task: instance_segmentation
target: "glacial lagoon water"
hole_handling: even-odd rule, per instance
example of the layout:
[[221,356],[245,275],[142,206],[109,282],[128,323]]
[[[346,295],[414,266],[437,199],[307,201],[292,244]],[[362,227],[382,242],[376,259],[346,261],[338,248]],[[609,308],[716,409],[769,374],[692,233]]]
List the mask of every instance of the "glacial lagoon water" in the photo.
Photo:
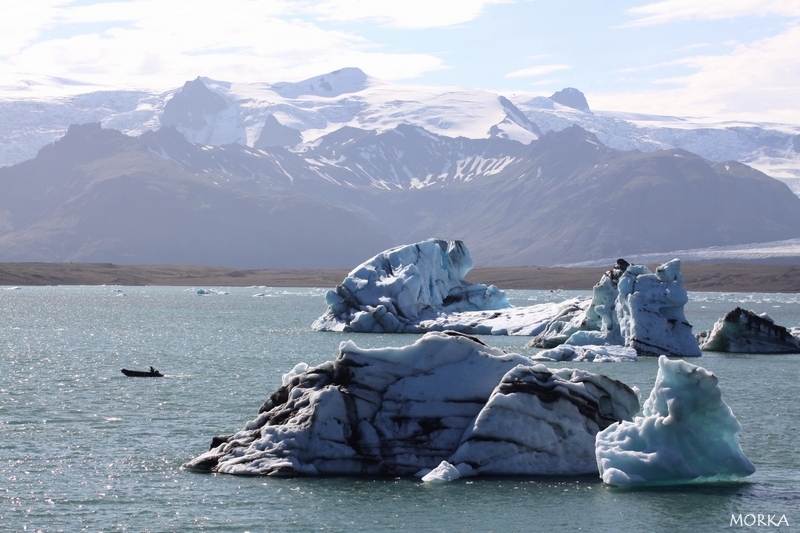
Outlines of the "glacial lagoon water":
[[[741,446],[758,470],[752,477],[733,483],[623,491],[605,486],[596,477],[463,479],[444,485],[427,485],[414,478],[314,478],[272,479],[195,474],[180,469],[182,463],[206,450],[213,436],[239,430],[280,383],[281,376],[299,362],[317,364],[335,357],[339,343],[352,337],[360,347],[397,346],[411,343],[417,336],[321,333],[309,330],[311,322],[325,310],[324,289],[218,288],[227,294],[199,296],[195,288],[173,287],[0,287],[0,499],[0,531],[215,531],[375,531],[633,531],[676,532],[772,528],[767,517],[783,531],[800,530],[800,355],[729,355],[710,353],[692,361],[717,374],[724,398],[742,425]],[[771,315],[779,325],[800,326],[800,294],[691,293],[686,313],[695,330],[708,329],[718,317],[738,305]],[[642,358],[636,363],[551,363],[605,373],[649,394],[657,372],[656,358]],[[512,304],[523,305],[562,299],[589,292],[508,291]],[[483,337],[488,344],[519,353],[532,353],[523,337]],[[167,375],[160,379],[131,379],[119,373],[122,367],[144,369],[152,365]]]

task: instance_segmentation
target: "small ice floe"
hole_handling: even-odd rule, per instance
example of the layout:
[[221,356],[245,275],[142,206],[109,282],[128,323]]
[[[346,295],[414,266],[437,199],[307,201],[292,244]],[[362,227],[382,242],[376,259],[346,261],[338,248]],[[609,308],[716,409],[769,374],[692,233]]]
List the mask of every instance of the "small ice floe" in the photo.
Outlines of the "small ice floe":
[[716,376],[707,370],[680,360],[673,361],[661,355],[655,385],[644,405],[641,416],[614,424],[599,432],[596,437],[596,458],[601,478],[606,484],[622,486],[682,484],[733,480],[748,476],[756,469],[742,451],[737,435],[741,427],[728,405],[723,401]]
[[198,288],[196,292],[196,294],[201,295],[223,295],[228,294],[228,292],[219,290],[218,289],[208,288]]
[[[421,478],[422,481],[426,483],[444,483],[456,480],[463,476],[457,467],[451,464],[446,461],[442,461],[437,467],[430,471],[424,470],[418,472],[416,476]],[[462,465],[466,467],[468,465]]]

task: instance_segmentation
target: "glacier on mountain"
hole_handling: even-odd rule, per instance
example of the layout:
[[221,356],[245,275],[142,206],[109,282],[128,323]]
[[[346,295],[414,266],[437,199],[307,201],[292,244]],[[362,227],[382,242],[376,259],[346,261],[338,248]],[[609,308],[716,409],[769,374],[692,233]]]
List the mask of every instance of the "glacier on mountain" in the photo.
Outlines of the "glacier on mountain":
[[575,124],[595,134],[602,143],[617,150],[639,150],[645,152],[676,148],[683,149],[715,162],[738,161],[783,181],[800,197],[800,152],[796,139],[800,138],[800,125],[778,124],[764,124],[740,121],[718,120],[711,117],[684,117],[658,116],[619,111],[590,111],[569,106],[547,97],[518,94],[510,97],[513,103],[545,133],[563,130]]
[[[685,249],[643,254],[632,254],[625,256],[630,260],[639,264],[663,263],[674,257],[678,257],[687,262],[736,262],[740,261],[769,263],[770,262],[796,262],[800,255],[800,239],[794,238],[777,241],[693,249]],[[564,264],[560,266],[571,267],[590,267],[606,265],[613,261],[612,257],[593,260]]]
[[[567,88],[548,97],[525,94],[499,95],[490,92],[452,87],[422,87],[394,85],[369,76],[357,68],[346,68],[299,82],[265,83],[232,83],[200,77],[180,88],[164,91],[101,90],[69,80],[49,79],[0,88],[0,132],[8,142],[0,147],[0,167],[32,158],[41,147],[60,138],[72,123],[96,122],[134,136],[177,122],[179,130],[192,142],[222,146],[233,143],[255,147],[265,128],[269,131],[275,122],[298,133],[284,136],[285,145],[304,151],[319,138],[345,126],[379,132],[388,131],[403,123],[413,125],[439,135],[474,139],[505,138],[527,144],[547,132],[578,125],[595,134],[606,145],[619,150],[682,148],[714,161],[734,160],[744,162],[788,183],[796,193],[800,193],[800,126],[723,121],[704,118],[657,117],[617,112],[590,111],[584,95],[576,89]],[[176,116],[181,107],[190,114]]]
[[[95,152],[104,136],[86,138],[74,147],[89,161],[106,160],[98,169],[104,180],[89,180],[91,169],[45,147],[25,168],[6,168],[20,190],[6,198],[7,223],[2,245],[5,255],[27,259],[68,260],[90,256],[119,262],[135,260],[114,244],[128,238],[82,235],[65,247],[52,245],[66,237],[50,210],[66,208],[59,215],[86,220],[85,228],[97,228],[101,208],[89,209],[124,193],[123,188],[150,178],[165,183],[182,176],[202,188],[218,188],[227,198],[222,202],[189,195],[207,208],[190,211],[194,216],[244,210],[231,204],[248,201],[272,203],[278,195],[350,212],[350,218],[385,233],[386,242],[411,242],[442,234],[469,240],[475,259],[498,266],[549,265],[646,252],[665,251],[672,257],[685,257],[673,250],[725,245],[742,246],[722,253],[729,259],[744,257],[759,242],[800,237],[799,199],[774,180],[737,162],[711,163],[685,151],[621,152],[602,145],[608,116],[566,99],[579,110],[541,96],[533,101],[472,90],[401,87],[377,81],[356,70],[346,69],[294,84],[237,84],[198,78],[175,90],[153,95],[143,91],[92,93],[57,100],[0,102],[0,131],[26,123],[25,131],[7,131],[0,152],[22,156],[20,147],[87,118],[130,134],[152,129],[109,152]],[[779,133],[727,124],[734,148],[748,139],[748,150],[761,142],[777,148],[769,157],[796,153],[800,145],[791,127],[775,126]],[[40,183],[59,182],[40,210],[20,207],[38,202],[32,190],[26,197],[23,175],[38,171]],[[629,224],[619,233],[619,220],[679,213],[670,224]],[[630,117],[611,121],[623,137],[640,133]],[[83,199],[68,197],[66,183],[86,179],[98,192],[81,186]],[[295,243],[309,234],[302,223],[277,232]],[[237,264],[274,261],[262,246],[262,253],[230,258]],[[119,228],[147,228],[135,221],[136,213],[126,213],[130,220],[119,221]],[[167,194],[168,211],[185,204],[183,196]],[[696,137],[715,145],[716,126],[705,124],[711,130]],[[690,130],[701,122],[674,121],[674,128]],[[775,253],[760,246],[751,256],[775,257]],[[617,213],[615,217],[595,217],[594,210]],[[53,174],[44,168],[52,163],[65,172]],[[135,150],[136,160],[127,159],[120,150]],[[719,143],[713,158],[728,154]],[[33,218],[15,213],[16,209],[37,215]],[[35,233],[25,226],[44,223]],[[283,216],[293,212],[281,201]],[[154,155],[169,163],[149,162]],[[359,255],[340,264],[354,265]],[[241,236],[244,230],[225,224]],[[565,225],[562,213],[572,213]]]
[[[178,128],[191,142],[219,145],[234,143],[254,146],[270,116],[281,125],[296,130],[302,138],[301,150],[309,148],[320,138],[344,127],[362,129],[381,133],[405,124],[420,127],[435,134],[475,139],[497,137],[528,143],[538,137],[538,128],[508,100],[493,93],[466,89],[396,86],[368,76],[357,68],[347,68],[297,83],[229,83],[203,78],[190,82],[165,103],[162,125],[174,123],[172,115],[166,123],[163,118],[171,109],[171,101],[188,89],[200,96],[193,98],[201,108],[184,111],[184,123],[201,119],[208,124],[197,127],[186,124]],[[201,104],[209,99],[204,91],[215,94],[225,106]],[[190,84],[203,84],[205,91]],[[469,108],[471,113],[463,113],[463,108]]]
[[705,369],[679,360],[672,361],[661,355],[655,384],[643,407],[642,414],[632,420],[610,425],[596,435],[596,458],[601,477],[605,483],[618,486],[661,485],[725,481],[746,477],[756,469],[742,451],[737,435],[741,427],[728,405],[723,402],[717,376]]
[[474,338],[451,332],[427,334],[409,346],[363,349],[351,341],[341,342],[338,357],[315,367],[300,364],[283,378],[283,385],[264,402],[255,418],[234,434],[214,438],[210,449],[183,465],[190,471],[251,475],[286,476],[309,475],[357,475],[418,476],[427,481],[445,481],[468,475],[576,475],[597,473],[594,438],[599,431],[619,421],[630,421],[640,407],[635,392],[621,382],[585,370],[549,369],[522,356],[493,348]]
[[316,96],[326,98],[333,98],[346,94],[359,92],[369,87],[371,80],[364,72],[357,68],[345,68],[320,76],[295,83],[289,82],[283,82],[272,85],[271,89],[284,98],[295,99],[304,96]]
[[[356,68],[346,68],[300,82],[264,83],[233,83],[199,77],[178,88],[162,92],[155,91],[107,90],[91,92],[92,86],[83,87],[81,95],[67,89],[64,81],[50,80],[46,93],[38,94],[28,86],[0,88],[0,115],[4,118],[0,131],[9,142],[0,147],[0,166],[14,164],[34,157],[40,148],[60,138],[71,124],[95,122],[134,136],[172,124],[191,142],[219,146],[238,144],[253,147],[273,119],[281,125],[297,131],[303,141],[297,145],[295,136],[287,135],[287,145],[303,150],[325,135],[345,126],[379,132],[388,131],[402,124],[414,125],[436,134],[474,139],[501,138],[527,143],[538,138],[539,130],[510,100],[491,92],[461,88],[398,86],[373,78]],[[53,97],[60,82],[62,96]]]

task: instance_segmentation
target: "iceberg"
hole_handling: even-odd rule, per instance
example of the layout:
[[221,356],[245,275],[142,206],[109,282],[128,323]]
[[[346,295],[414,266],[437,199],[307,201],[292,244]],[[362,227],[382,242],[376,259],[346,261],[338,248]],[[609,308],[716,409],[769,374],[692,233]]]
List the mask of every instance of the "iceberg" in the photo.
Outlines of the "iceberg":
[[431,240],[389,249],[363,263],[350,272],[342,283],[326,294],[327,312],[312,324],[312,328],[323,331],[390,333],[419,333],[424,331],[419,322],[428,321],[428,329],[438,329],[437,320],[443,315],[460,312],[469,312],[506,309],[511,307],[504,293],[495,287],[465,281],[464,277],[473,267],[470,251],[462,241]]
[[247,475],[285,476],[330,474],[353,475],[425,476],[426,481],[439,482],[475,475],[558,474],[597,473],[594,451],[596,432],[620,421],[630,420],[639,409],[638,397],[626,384],[584,370],[550,369],[525,357],[493,348],[477,339],[455,332],[430,332],[411,345],[395,348],[361,349],[351,341],[342,342],[336,359],[311,368],[301,362],[283,377],[283,385],[262,404],[257,416],[235,434],[214,438],[211,449],[183,465],[187,470]]
[[596,459],[601,477],[606,484],[622,486],[678,484],[733,480],[752,474],[756,469],[742,451],[737,435],[742,427],[722,399],[717,377],[705,369],[680,360],[672,361],[661,355],[655,385],[644,405],[642,415],[632,420],[614,424],[599,432],[596,437]]
[[[496,287],[466,282],[464,277],[473,265],[469,250],[462,241],[431,240],[395,248],[382,252],[351,271],[342,283],[326,294],[327,311],[312,324],[313,329],[323,331],[390,333],[422,333],[434,331],[456,331],[471,335],[516,335],[535,336],[530,346],[549,349],[565,344],[573,346],[622,346],[633,349],[637,355],[701,356],[701,352],[683,310],[688,298],[680,271],[680,261],[676,259],[660,266],[653,274],[644,266],[630,265],[622,259],[594,286],[592,298],[520,307],[510,305],[504,293]],[[590,360],[616,361],[632,359],[629,353],[601,353],[596,349],[562,349],[544,356],[548,359],[585,361]]]
[[696,357],[702,355],[692,331],[692,327],[685,317],[684,308],[688,298],[680,271],[680,260],[675,259],[660,266],[652,274],[646,266],[630,264],[620,258],[612,270],[608,271],[594,287],[592,298],[576,304],[572,303],[565,304],[543,330],[530,342],[529,346],[549,349],[564,344],[577,346],[588,345],[620,345],[634,349],[639,356],[657,355]]
[[741,353],[800,353],[800,338],[791,330],[777,324],[766,314],[758,315],[752,311],[737,307],[716,322],[711,330],[705,330],[698,333],[697,338],[701,350],[706,351]]

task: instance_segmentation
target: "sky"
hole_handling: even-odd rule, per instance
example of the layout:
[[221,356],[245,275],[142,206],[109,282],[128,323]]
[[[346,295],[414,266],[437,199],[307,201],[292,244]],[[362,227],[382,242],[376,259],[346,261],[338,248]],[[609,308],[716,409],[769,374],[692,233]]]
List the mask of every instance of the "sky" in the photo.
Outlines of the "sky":
[[493,91],[505,95],[524,93],[548,95],[567,86],[583,90],[592,109],[601,110],[800,124],[800,0],[360,0],[55,0],[6,3],[0,23],[0,87],[50,76],[101,87],[171,89],[199,76],[234,82],[299,81],[345,67],[358,67],[371,76],[402,85],[456,86]]

